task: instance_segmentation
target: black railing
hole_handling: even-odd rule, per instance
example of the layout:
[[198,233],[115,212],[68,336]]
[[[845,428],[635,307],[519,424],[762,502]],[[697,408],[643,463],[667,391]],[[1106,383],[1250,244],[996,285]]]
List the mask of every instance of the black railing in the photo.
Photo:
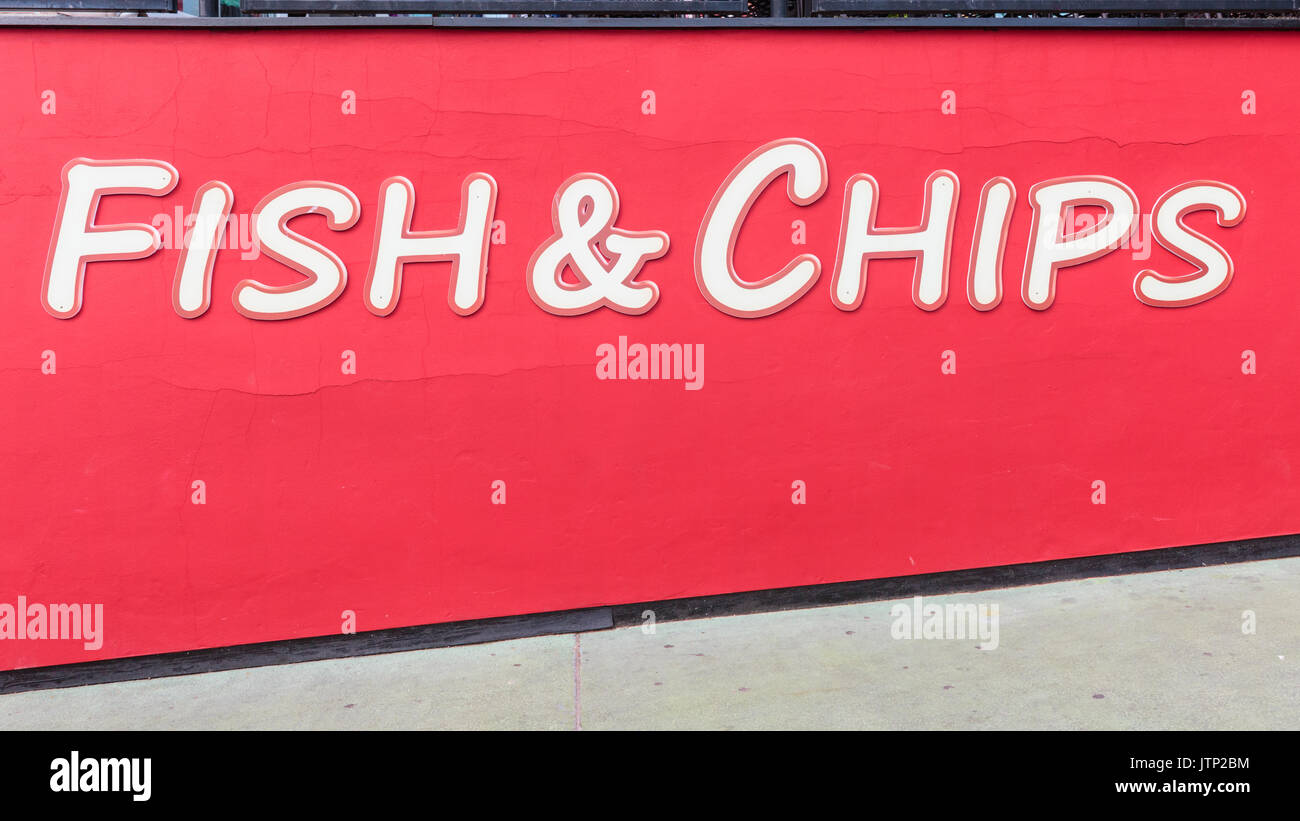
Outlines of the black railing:
[[349,16],[386,15],[576,17],[739,17],[758,18],[809,17],[971,18],[1081,18],[1112,15],[1146,17],[1300,18],[1300,0],[849,0],[847,0],[0,0],[0,10],[143,13],[176,13],[183,1],[202,18],[229,14]]
[[1082,14],[1121,13],[1159,14],[1212,13],[1258,13],[1262,14],[1293,13],[1300,9],[1300,0],[1066,0],[928,0],[811,0],[810,12],[814,14],[834,13],[913,14],[991,14],[995,13]]
[[154,12],[168,13],[176,11],[179,0],[0,0],[0,10],[19,11],[63,11]]
[[245,12],[380,13],[487,14],[521,13],[546,15],[551,14],[624,14],[642,16],[690,14],[738,14],[747,12],[746,0],[241,0],[241,10]]
[[1111,14],[1166,15],[1217,14],[1257,16],[1294,15],[1300,12],[1300,0],[881,0],[774,0],[759,3],[743,0],[240,0],[240,10],[245,13],[383,14],[406,13],[475,15],[494,14],[523,14],[545,16],[679,16],[684,15],[770,17],[796,17],[856,15],[950,16],[955,15],[1057,16]]

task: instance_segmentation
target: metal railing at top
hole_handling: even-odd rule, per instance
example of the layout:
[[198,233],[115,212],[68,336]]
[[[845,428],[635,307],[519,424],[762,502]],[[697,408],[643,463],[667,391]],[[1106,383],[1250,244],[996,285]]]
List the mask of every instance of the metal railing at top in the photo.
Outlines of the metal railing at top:
[[809,11],[813,14],[834,13],[913,14],[1061,14],[1186,14],[1191,13],[1262,14],[1294,13],[1300,10],[1299,0],[810,0]]
[[373,13],[385,14],[400,13],[466,14],[602,15],[619,14],[642,16],[693,14],[745,14],[748,10],[746,0],[241,0],[241,10],[248,12]]
[[120,12],[159,12],[164,13],[176,11],[178,0],[0,0],[0,10],[7,11],[46,12],[86,12],[97,11]]
[[0,0],[0,10],[81,12],[164,13],[185,9],[204,17],[232,14],[312,16],[423,15],[566,17],[806,17],[851,16],[1004,18],[1009,17],[1065,18],[1100,15],[1173,17],[1210,15],[1236,18],[1300,16],[1300,0],[851,0]]
[[769,16],[778,17],[859,14],[884,15],[965,15],[1024,14],[1047,15],[1089,14],[1294,14],[1300,11],[1300,0],[874,0],[768,0],[760,4],[741,0],[239,0],[241,10],[250,13],[382,14],[407,13],[475,15],[489,14],[673,16],[684,15]]

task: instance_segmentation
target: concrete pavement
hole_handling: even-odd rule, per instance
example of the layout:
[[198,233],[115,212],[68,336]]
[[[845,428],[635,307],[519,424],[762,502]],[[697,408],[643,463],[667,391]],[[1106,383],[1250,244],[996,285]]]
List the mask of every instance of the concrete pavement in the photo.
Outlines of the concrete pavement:
[[974,605],[990,617],[996,604],[996,648],[987,629],[984,638],[898,638],[911,599],[656,624],[596,632],[0,696],[0,730],[11,729],[984,729],[1300,729],[1300,557],[924,598],[923,606]]

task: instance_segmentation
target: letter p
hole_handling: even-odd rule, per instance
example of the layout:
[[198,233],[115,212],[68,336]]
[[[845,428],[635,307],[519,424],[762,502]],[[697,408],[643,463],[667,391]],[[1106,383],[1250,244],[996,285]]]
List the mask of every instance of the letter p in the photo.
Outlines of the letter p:
[[[1119,181],[1108,177],[1092,176],[1059,178],[1038,183],[1031,188],[1029,197],[1034,210],[1029,252],[1026,259],[1022,283],[1022,298],[1029,307],[1039,310],[1049,309],[1054,302],[1058,269],[1095,259],[1115,249],[1130,233],[1138,208],[1137,198],[1131,189]],[[1105,216],[1091,229],[1066,235],[1062,219],[1063,209],[1067,207],[1098,206],[1105,210]]]

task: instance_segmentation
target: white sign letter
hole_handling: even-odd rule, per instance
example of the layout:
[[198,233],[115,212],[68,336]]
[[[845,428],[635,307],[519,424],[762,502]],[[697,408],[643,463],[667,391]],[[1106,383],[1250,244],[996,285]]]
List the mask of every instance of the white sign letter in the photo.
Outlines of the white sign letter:
[[345,187],[332,183],[312,181],[287,185],[271,193],[258,205],[254,215],[254,227],[261,247],[267,255],[305,276],[305,281],[286,286],[271,287],[251,279],[245,279],[236,285],[233,298],[235,309],[248,318],[267,320],[289,319],[319,310],[334,301],[346,286],[347,274],[344,264],[333,252],[287,228],[287,222],[294,217],[324,211],[330,229],[338,231],[352,227],[360,216],[360,205],[356,196]]
[[867,174],[856,174],[846,183],[844,214],[831,294],[833,303],[842,310],[853,311],[860,306],[864,296],[868,263],[873,258],[919,258],[920,263],[913,277],[913,302],[923,310],[935,310],[943,304],[947,297],[949,260],[959,187],[958,177],[952,171],[940,170],[932,173],[927,180],[923,222],[916,228],[878,229],[875,223],[880,191],[874,178]]
[[463,316],[474,314],[482,305],[485,294],[489,239],[497,195],[497,184],[489,174],[472,172],[462,183],[460,222],[456,229],[443,231],[411,231],[411,223],[415,205],[414,185],[407,179],[399,176],[390,178],[380,186],[380,209],[371,266],[367,276],[364,297],[367,308],[377,316],[387,316],[395,310],[401,291],[403,267],[407,262],[448,261],[454,263],[447,302],[454,312]]
[[816,146],[802,139],[789,138],[775,141],[756,150],[738,165],[725,180],[706,213],[697,242],[695,265],[697,282],[706,300],[717,309],[737,317],[762,317],[779,311],[796,301],[810,289],[820,275],[821,265],[819,258],[812,254],[800,254],[775,273],[755,282],[741,280],[734,267],[733,252],[743,221],[759,195],[780,175],[788,174],[787,196],[797,204],[805,207],[820,198],[827,186],[827,170],[825,158]]
[[1180,307],[1192,305],[1209,299],[1225,290],[1233,277],[1233,262],[1222,247],[1182,224],[1183,215],[1202,210],[1215,210],[1219,226],[1233,227],[1244,218],[1246,207],[1244,196],[1234,187],[1220,182],[1198,181],[1179,185],[1163,195],[1155,204],[1154,235],[1161,245],[1185,260],[1197,266],[1197,271],[1186,275],[1163,275],[1149,269],[1140,272],[1134,280],[1134,291],[1140,302],[1159,307]]
[[[1034,213],[1022,283],[1022,299],[1030,308],[1045,310],[1054,303],[1057,270],[1092,260],[1112,251],[1129,234],[1139,207],[1133,191],[1117,180],[1101,176],[1080,176],[1047,180],[1031,187],[1029,197]],[[1082,206],[1099,206],[1107,211],[1094,227],[1065,236],[1062,222],[1063,210],[1067,205],[1072,209]]]
[[167,162],[152,160],[97,161],[78,157],[65,165],[62,174],[62,192],[47,260],[42,291],[42,304],[51,315],[65,320],[74,316],[81,310],[86,263],[95,261],[139,259],[153,254],[161,245],[160,233],[152,225],[136,223],[99,226],[93,222],[101,197],[113,194],[138,194],[161,196],[173,190],[179,178],[177,170]]

